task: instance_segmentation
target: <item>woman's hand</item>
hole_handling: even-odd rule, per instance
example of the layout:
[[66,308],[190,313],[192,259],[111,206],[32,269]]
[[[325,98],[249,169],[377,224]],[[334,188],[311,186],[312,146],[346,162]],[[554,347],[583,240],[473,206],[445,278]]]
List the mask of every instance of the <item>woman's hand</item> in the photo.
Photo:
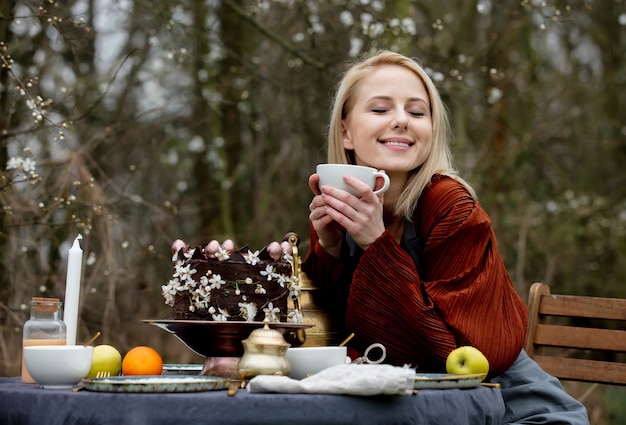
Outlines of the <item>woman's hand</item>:
[[341,247],[345,231],[338,223],[333,220],[331,216],[327,214],[326,205],[319,187],[319,177],[316,173],[309,176],[309,186],[315,195],[309,206],[310,211],[309,218],[315,231],[318,236],[318,242],[329,254],[337,258],[340,258]]
[[309,179],[309,186],[316,195],[310,205],[311,212],[309,217],[315,230],[319,237],[320,245],[332,255],[339,257],[344,231],[348,232],[358,245],[365,250],[386,230],[383,221],[383,194],[375,195],[369,186],[356,178],[349,176],[345,176],[345,182],[357,190],[361,197],[357,197],[345,191],[328,186],[319,187],[319,177],[314,173]]

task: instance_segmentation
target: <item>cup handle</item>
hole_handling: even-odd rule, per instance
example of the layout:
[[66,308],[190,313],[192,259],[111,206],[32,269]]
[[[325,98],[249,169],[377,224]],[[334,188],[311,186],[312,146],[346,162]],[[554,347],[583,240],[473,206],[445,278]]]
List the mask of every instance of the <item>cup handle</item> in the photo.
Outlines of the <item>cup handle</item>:
[[384,182],[383,187],[379,189],[374,191],[374,194],[379,194],[383,193],[387,191],[390,185],[390,180],[389,176],[385,173],[377,171],[373,174],[376,179],[379,177],[383,178]]

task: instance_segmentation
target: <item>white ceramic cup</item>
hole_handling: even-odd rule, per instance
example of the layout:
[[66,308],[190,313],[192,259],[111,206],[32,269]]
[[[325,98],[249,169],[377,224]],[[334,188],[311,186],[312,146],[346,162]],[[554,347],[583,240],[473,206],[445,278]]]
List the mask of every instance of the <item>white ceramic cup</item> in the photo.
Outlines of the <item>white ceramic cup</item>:
[[290,365],[290,370],[289,377],[296,379],[302,379],[307,377],[308,375],[316,373],[327,368],[349,362],[347,355],[347,346],[340,347],[336,346],[321,346],[319,347],[291,347],[287,349],[286,357]]
[[[383,193],[389,188],[390,180],[388,175],[375,169],[370,167],[347,164],[319,164],[316,168],[316,172],[319,176],[319,186],[327,185],[347,191],[351,193],[355,196],[360,197],[359,193],[343,181],[343,177],[347,175],[353,176],[367,184],[377,194]],[[384,180],[383,187],[375,190],[378,176]]]

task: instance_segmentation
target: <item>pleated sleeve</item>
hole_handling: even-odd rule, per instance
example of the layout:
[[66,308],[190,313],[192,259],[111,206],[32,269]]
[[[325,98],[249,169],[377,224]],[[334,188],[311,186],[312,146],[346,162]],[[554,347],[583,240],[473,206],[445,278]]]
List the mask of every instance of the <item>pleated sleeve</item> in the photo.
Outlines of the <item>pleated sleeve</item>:
[[386,346],[389,360],[397,364],[408,364],[424,371],[445,371],[445,359],[453,349],[461,345],[474,345],[486,355],[490,363],[490,375],[501,374],[512,364],[522,348],[526,331],[526,306],[515,291],[499,253],[489,217],[459,182],[447,177],[436,177],[420,198],[414,218],[417,232],[423,244],[421,259],[423,269],[420,277],[412,259],[388,232],[383,233],[363,254],[354,271],[350,282],[343,282],[349,287],[345,313],[347,331],[353,331],[358,337],[355,342],[360,350],[374,342],[381,342]]

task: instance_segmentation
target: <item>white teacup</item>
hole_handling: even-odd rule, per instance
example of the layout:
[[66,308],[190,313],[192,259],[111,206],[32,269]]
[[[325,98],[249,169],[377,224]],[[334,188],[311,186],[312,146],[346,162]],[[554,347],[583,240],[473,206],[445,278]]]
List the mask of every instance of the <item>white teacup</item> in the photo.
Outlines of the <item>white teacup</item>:
[[[319,176],[319,186],[327,185],[347,191],[351,193],[355,196],[361,196],[353,187],[347,185],[343,180],[343,176],[350,175],[364,182],[377,194],[383,193],[389,188],[390,180],[388,175],[374,168],[363,166],[347,164],[319,164],[316,168],[316,172]],[[376,184],[378,176],[383,179],[385,184],[380,188],[376,190]]]
[[307,377],[308,375],[313,374],[330,367],[346,363],[351,360],[347,356],[347,346],[321,346],[319,347],[291,347],[287,349],[286,357],[290,365],[290,370],[289,377],[296,379],[302,379]]

